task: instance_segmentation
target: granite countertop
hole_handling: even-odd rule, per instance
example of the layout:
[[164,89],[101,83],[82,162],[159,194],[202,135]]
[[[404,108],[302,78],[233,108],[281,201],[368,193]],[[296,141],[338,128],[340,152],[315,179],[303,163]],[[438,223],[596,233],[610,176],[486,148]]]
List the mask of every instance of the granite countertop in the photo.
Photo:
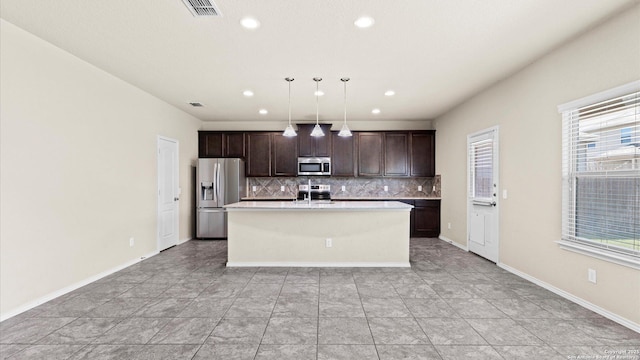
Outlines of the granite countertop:
[[333,201],[322,200],[318,201],[311,201],[311,203],[304,201],[244,201],[223,206],[229,210],[320,210],[333,210],[374,211],[384,210],[401,211],[408,211],[414,206],[397,201]]
[[332,200],[364,200],[362,201],[371,200],[387,200],[391,201],[404,200],[441,200],[441,197],[409,197],[411,196],[403,197],[350,197],[332,196]]
[[[340,201],[341,200],[352,201],[383,200],[388,201],[411,200],[441,200],[441,197],[381,197],[350,197],[332,196],[332,200]],[[249,201],[253,200],[258,201],[292,201],[296,200],[296,197],[288,197],[284,196],[282,197],[244,197],[240,200],[245,201]]]

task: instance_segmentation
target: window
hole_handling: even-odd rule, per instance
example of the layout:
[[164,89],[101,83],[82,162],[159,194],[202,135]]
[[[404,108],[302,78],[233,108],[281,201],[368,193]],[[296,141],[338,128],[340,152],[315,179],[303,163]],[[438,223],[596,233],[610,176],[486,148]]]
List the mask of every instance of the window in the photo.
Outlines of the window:
[[623,144],[630,144],[632,141],[632,137],[633,129],[631,128],[624,128],[620,130],[620,143]]
[[493,185],[493,139],[486,139],[470,144],[470,162],[471,166],[470,179],[471,189],[470,198],[479,198],[492,199]]
[[640,81],[558,107],[563,117],[563,164],[562,239],[559,243],[563,248],[580,252],[640,269]]

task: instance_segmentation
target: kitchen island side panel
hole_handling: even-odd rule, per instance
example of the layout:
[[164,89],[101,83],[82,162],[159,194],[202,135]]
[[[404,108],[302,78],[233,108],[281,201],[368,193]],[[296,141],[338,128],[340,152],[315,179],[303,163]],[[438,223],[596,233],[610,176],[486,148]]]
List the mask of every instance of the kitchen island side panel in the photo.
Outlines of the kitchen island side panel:
[[[284,211],[266,209],[262,211],[228,211],[228,266],[323,266],[327,267],[350,266],[369,267],[373,266],[402,267],[409,267],[409,210],[404,211],[330,210],[324,209],[300,211]],[[327,247],[327,239],[331,239],[331,247]]]

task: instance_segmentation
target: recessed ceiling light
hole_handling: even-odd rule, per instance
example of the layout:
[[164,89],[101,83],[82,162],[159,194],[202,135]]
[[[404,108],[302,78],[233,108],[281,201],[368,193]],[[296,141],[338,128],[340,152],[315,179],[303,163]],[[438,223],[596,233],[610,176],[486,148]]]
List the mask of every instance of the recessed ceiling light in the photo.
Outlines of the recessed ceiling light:
[[324,95],[324,92],[320,90],[319,90],[313,93],[315,94],[313,95],[322,96]]
[[243,90],[243,95],[246,97],[251,97],[255,94],[250,90],[245,90],[244,92]]
[[359,18],[354,22],[354,25],[360,28],[367,28],[372,26],[375,22],[373,18],[365,16],[363,16]]
[[260,109],[259,112],[261,115],[264,115],[268,114],[268,110],[264,109]]
[[381,110],[380,112],[380,109],[376,108],[371,111],[373,115],[374,114],[380,114]]
[[384,95],[387,96],[393,96],[395,95],[395,91],[391,90],[389,90],[385,92]]
[[257,19],[249,17],[242,18],[240,22],[243,27],[247,29],[252,29],[252,30],[257,28],[260,26],[260,22]]

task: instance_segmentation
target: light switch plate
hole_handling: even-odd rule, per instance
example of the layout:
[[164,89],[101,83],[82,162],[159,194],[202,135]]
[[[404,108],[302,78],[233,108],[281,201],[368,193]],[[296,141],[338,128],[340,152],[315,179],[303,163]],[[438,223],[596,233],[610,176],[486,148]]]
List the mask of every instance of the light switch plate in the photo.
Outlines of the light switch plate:
[[588,281],[595,284],[596,282],[597,284],[597,275],[596,270],[592,269],[588,269]]
[[385,185],[384,187],[384,191],[387,192],[388,192],[388,186]]
[[505,189],[503,189],[502,195],[503,199],[507,199],[507,190]]
[[419,185],[418,187],[418,191],[422,191],[423,187],[422,189],[422,186]]

